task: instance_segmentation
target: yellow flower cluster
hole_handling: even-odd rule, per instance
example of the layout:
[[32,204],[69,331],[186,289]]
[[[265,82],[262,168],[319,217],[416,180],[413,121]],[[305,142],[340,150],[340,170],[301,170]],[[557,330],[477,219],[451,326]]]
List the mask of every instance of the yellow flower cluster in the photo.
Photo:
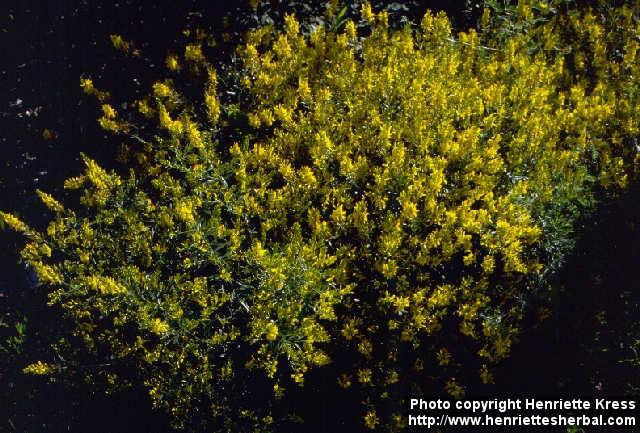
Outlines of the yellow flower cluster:
[[112,132],[126,131],[130,126],[125,122],[119,121],[116,119],[117,113],[115,109],[111,105],[107,104],[102,104],[102,110],[103,114],[98,120],[99,125],[105,130]]
[[41,361],[37,361],[37,362],[30,364],[23,369],[23,372],[27,374],[40,375],[47,375],[53,372],[54,368],[50,365]]
[[165,63],[168,69],[172,71],[177,71],[181,68],[180,67],[179,61],[177,56],[173,54],[168,54],[165,60]]
[[190,44],[185,47],[185,52],[184,56],[186,60],[197,63],[201,62],[205,60],[204,56],[202,52],[202,46],[195,44]]
[[82,78],[80,81],[80,86],[84,93],[91,95],[95,97],[100,101],[106,101],[111,96],[108,92],[97,89],[94,85],[93,81],[89,78]]
[[25,232],[29,230],[29,227],[17,217],[11,214],[0,211],[0,220],[5,224],[15,231],[20,232]]
[[155,333],[153,334],[161,335],[165,333],[169,330],[169,327],[167,323],[158,318],[155,318],[155,319],[151,321],[150,326],[151,332]]
[[94,276],[88,277],[86,283],[91,289],[95,290],[101,294],[108,295],[116,295],[124,293],[128,290],[125,287],[110,277],[105,277],[92,275]]
[[[567,88],[568,66],[560,55],[531,55],[530,38],[557,39],[549,24],[507,40],[500,49],[486,49],[477,32],[453,34],[447,16],[426,14],[416,35],[410,28],[390,33],[385,12],[375,13],[367,3],[361,12],[372,33],[359,39],[353,22],[347,22],[344,33],[335,34],[318,27],[306,38],[293,17],[288,16],[282,33],[264,27],[250,34],[242,53],[246,73],[242,82],[255,101],[247,116],[258,136],[264,128],[275,128],[275,134],[236,150],[236,181],[243,195],[251,197],[250,214],[261,217],[262,239],[272,239],[293,220],[304,224],[303,240],[327,245],[342,271],[336,282],[352,285],[352,294],[335,317],[340,326],[327,328],[332,341],[343,340],[362,360],[344,367],[339,384],[346,387],[348,377],[357,377],[368,399],[370,385],[379,388],[379,395],[387,394],[389,372],[402,372],[396,352],[404,344],[432,353],[432,362],[448,372],[457,365],[455,336],[442,331],[444,322],[455,316],[462,338],[481,347],[478,353],[482,381],[492,381],[488,365],[507,356],[522,316],[515,295],[519,289],[498,295],[496,285],[507,287],[525,278],[535,279],[545,264],[535,252],[541,250],[544,210],[552,203],[568,200],[591,183],[585,161],[598,151],[601,182],[623,184],[636,150],[611,147],[610,135],[630,137],[638,114],[622,128],[615,107],[629,102],[631,93],[613,92],[606,80],[612,71],[603,72],[599,86],[579,78]],[[597,19],[589,12],[571,15],[574,29],[595,46],[596,53],[614,44],[598,42]],[[442,387],[458,399],[465,393],[463,385],[443,376]],[[528,1],[520,1],[521,20],[532,19],[535,13]],[[383,356],[372,349],[371,341],[387,340]],[[268,192],[274,176],[282,176],[273,200]],[[430,345],[434,335],[446,345],[439,348]],[[597,64],[611,64],[603,53]],[[356,319],[376,326],[358,326]],[[369,411],[365,423],[375,424]],[[484,43],[497,44],[489,35]],[[618,131],[604,125],[619,124]],[[625,17],[627,27],[637,26]]]
[[131,42],[125,40],[121,35],[117,34],[113,34],[109,37],[114,48],[122,52],[135,57],[139,57],[141,53],[139,49],[135,48]]

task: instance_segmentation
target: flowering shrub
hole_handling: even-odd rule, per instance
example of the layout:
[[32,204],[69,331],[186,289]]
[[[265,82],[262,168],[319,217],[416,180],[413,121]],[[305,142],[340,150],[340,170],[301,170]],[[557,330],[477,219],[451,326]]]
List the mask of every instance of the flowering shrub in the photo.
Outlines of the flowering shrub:
[[[129,173],[109,172],[85,155],[86,172],[65,182],[65,188],[79,191],[81,207],[66,206],[42,191],[39,197],[54,215],[46,230],[37,231],[9,213],[0,213],[2,221],[28,238],[22,256],[50,289],[50,304],[59,306],[73,325],[73,332],[52,346],[52,359],[35,361],[24,370],[36,374],[81,374],[108,387],[143,382],[156,405],[174,414],[177,425],[195,428],[208,420],[221,431],[272,431],[277,420],[271,409],[290,387],[303,386],[308,372],[332,363],[338,385],[363,394],[362,423],[372,429],[401,430],[401,412],[389,409],[389,402],[407,398],[406,389],[433,393],[434,386],[457,399],[465,394],[468,379],[459,372],[475,370],[481,383],[492,382],[491,366],[509,355],[530,297],[550,261],[542,240],[554,229],[546,223],[555,203],[568,203],[588,193],[594,183],[624,186],[638,151],[628,143],[638,135],[636,61],[638,28],[628,7],[616,11],[624,57],[612,61],[608,41],[614,39],[590,12],[570,15],[569,22],[595,56],[574,55],[571,66],[554,48],[563,45],[552,21],[528,32],[501,39],[473,31],[454,34],[445,15],[426,14],[419,27],[390,32],[386,12],[375,13],[366,4],[361,13],[368,27],[360,30],[349,20],[339,32],[319,26],[304,37],[294,16],[287,16],[284,31],[265,26],[251,33],[240,50],[240,104],[220,102],[217,71],[206,60],[200,41],[187,45],[182,56],[171,54],[166,61],[169,79],[155,84],[150,95],[133,103],[140,113],[123,115],[108,103],[109,95],[84,78],[82,88],[102,101],[101,127],[136,143]],[[179,74],[190,74],[202,82],[199,100],[190,100],[179,90]],[[271,398],[251,398],[253,387],[270,389]],[[529,2],[521,1],[518,10],[524,19],[533,13]],[[153,136],[139,137],[138,124],[152,125]],[[227,134],[231,123],[247,121],[239,133]],[[133,45],[114,35],[114,44],[129,51]],[[535,37],[549,45],[537,52],[530,47]],[[85,359],[94,359],[95,369],[81,365]]]

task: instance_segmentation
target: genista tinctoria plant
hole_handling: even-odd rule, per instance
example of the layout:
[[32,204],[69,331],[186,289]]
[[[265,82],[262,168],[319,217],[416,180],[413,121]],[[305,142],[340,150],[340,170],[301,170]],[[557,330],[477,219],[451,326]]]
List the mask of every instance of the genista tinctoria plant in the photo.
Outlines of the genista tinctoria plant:
[[[25,372],[46,375],[77,375],[108,387],[132,384],[145,386],[155,405],[172,413],[177,427],[215,431],[278,431],[277,404],[290,387],[303,387],[309,371],[330,367],[337,385],[360,396],[362,425],[377,431],[402,431],[409,396],[442,394],[461,399],[472,381],[492,383],[491,367],[508,355],[526,311],[527,300],[549,263],[541,240],[553,229],[544,218],[555,202],[577,200],[595,185],[620,188],[634,175],[635,141],[638,133],[637,74],[638,22],[631,8],[616,9],[607,22],[587,10],[541,23],[534,30],[504,38],[476,32],[454,33],[446,16],[427,13],[418,26],[390,32],[386,12],[375,13],[366,4],[360,13],[365,27],[348,20],[341,31],[317,26],[305,37],[295,17],[287,16],[283,31],[267,26],[252,31],[239,49],[241,104],[221,103],[216,70],[206,60],[200,38],[166,59],[167,79],[154,84],[150,95],[134,102],[139,114],[125,116],[108,103],[110,95],[85,78],[81,85],[102,103],[101,126],[138,144],[129,173],[109,172],[85,155],[86,172],[65,182],[65,188],[78,191],[81,207],[67,207],[45,192],[37,192],[54,217],[44,231],[35,230],[10,213],[0,213],[3,222],[28,239],[22,255],[48,289],[50,304],[59,307],[74,330],[52,346],[51,356],[25,367]],[[179,91],[179,74],[188,74],[202,83],[199,99],[190,101]],[[237,143],[221,133],[238,114],[247,122]],[[524,20],[545,4],[522,1],[517,8]],[[568,50],[565,36],[576,31],[587,49]],[[139,123],[155,132],[146,138],[137,134]],[[532,49],[532,41],[545,44],[543,49]],[[134,46],[116,37],[127,51]]]

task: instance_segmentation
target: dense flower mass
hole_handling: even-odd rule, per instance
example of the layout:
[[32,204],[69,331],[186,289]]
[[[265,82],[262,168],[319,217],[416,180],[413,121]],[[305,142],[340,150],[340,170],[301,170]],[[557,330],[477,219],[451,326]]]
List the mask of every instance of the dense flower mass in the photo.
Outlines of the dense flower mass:
[[[114,385],[117,375],[146,386],[155,404],[172,412],[178,425],[210,419],[222,431],[236,431],[234,425],[251,426],[252,431],[274,431],[271,409],[290,386],[303,386],[309,371],[332,364],[338,386],[363,395],[362,423],[370,429],[402,430],[401,411],[388,402],[409,398],[409,387],[424,384],[456,398],[464,397],[469,377],[460,376],[460,366],[476,371],[479,382],[492,382],[491,366],[508,355],[533,292],[538,288],[551,259],[546,242],[555,227],[548,222],[559,206],[572,203],[595,184],[623,186],[634,171],[639,114],[636,53],[640,31],[631,8],[616,9],[615,30],[590,12],[552,17],[526,32],[505,36],[491,32],[453,33],[447,16],[427,13],[419,26],[390,32],[386,13],[362,7],[363,26],[348,20],[341,31],[318,26],[305,35],[294,17],[288,15],[282,32],[268,26],[253,31],[239,50],[243,67],[240,76],[246,125],[242,141],[229,143],[221,132],[238,106],[226,107],[217,97],[218,76],[198,44],[187,45],[182,58],[172,53],[165,59],[169,74],[194,73],[203,83],[201,100],[187,103],[171,78],[155,84],[149,96],[136,102],[141,121],[155,124],[155,136],[142,139],[133,170],[123,175],[107,171],[85,156],[85,173],[64,183],[66,188],[80,190],[83,209],[69,210],[45,192],[38,195],[55,216],[43,233],[32,229],[11,214],[0,213],[0,219],[30,240],[22,255],[51,289],[49,299],[74,322],[74,332],[52,349],[66,354],[59,366],[37,361],[24,370],[37,374],[74,370],[80,357],[112,360],[99,371],[81,372]],[[131,120],[123,121],[112,105],[104,104],[100,121],[105,130],[132,135]],[[246,396],[250,380],[263,379],[273,391],[273,397],[256,405]],[[521,0],[518,10],[523,23],[546,11]],[[84,78],[83,89],[103,101],[109,96]],[[132,46],[114,35],[113,43],[128,52]],[[564,38],[577,32],[575,48]],[[614,59],[611,49],[625,54]]]

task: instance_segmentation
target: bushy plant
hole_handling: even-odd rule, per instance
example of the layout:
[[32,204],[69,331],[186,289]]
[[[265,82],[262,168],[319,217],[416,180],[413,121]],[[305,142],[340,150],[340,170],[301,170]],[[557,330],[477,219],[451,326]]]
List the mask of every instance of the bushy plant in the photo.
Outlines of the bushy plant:
[[[531,31],[499,40],[474,31],[454,33],[446,16],[426,13],[419,27],[390,32],[386,12],[375,13],[365,4],[361,13],[368,27],[359,30],[351,20],[340,30],[318,26],[306,37],[293,16],[287,16],[283,31],[267,25],[251,33],[240,50],[239,102],[221,98],[216,70],[206,60],[200,40],[186,46],[183,54],[167,57],[168,79],[155,84],[150,95],[133,103],[140,113],[120,114],[89,78],[82,81],[84,90],[102,100],[101,126],[122,136],[132,157],[129,173],[109,172],[85,155],[86,172],[65,182],[65,188],[79,191],[80,205],[65,205],[42,191],[38,195],[54,215],[46,230],[35,230],[9,213],[0,213],[2,220],[29,240],[21,255],[50,289],[49,299],[73,323],[74,331],[52,345],[52,355],[25,367],[27,373],[79,375],[109,388],[143,382],[156,405],[172,413],[178,426],[211,426],[221,431],[277,431],[274,407],[289,387],[303,386],[309,371],[331,364],[339,386],[362,395],[364,426],[397,432],[403,426],[402,409],[393,402],[408,398],[407,392],[464,396],[470,370],[484,383],[492,382],[491,367],[508,355],[531,297],[550,261],[542,241],[553,229],[547,222],[556,202],[567,203],[587,195],[594,184],[624,185],[638,151],[628,144],[637,134],[636,38],[639,29],[627,7],[616,12],[619,27],[636,33],[619,35],[625,55],[616,60],[609,57],[608,39],[594,15],[574,13],[570,18],[594,47],[593,75],[566,63],[566,56],[531,50]],[[180,91],[182,73],[197,78],[201,96],[194,100]],[[535,34],[554,48],[561,35],[554,25],[542,25]],[[531,15],[531,2],[520,1],[518,12]]]

